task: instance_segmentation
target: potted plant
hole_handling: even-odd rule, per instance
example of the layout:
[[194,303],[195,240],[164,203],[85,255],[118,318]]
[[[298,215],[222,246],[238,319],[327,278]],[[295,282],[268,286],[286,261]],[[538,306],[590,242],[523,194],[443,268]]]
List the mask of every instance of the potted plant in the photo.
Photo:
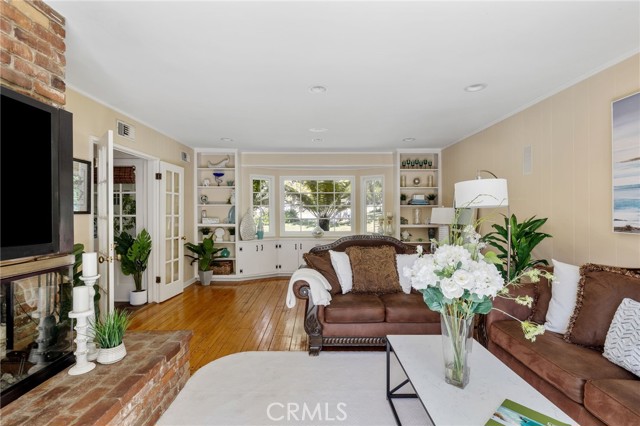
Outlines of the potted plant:
[[204,239],[201,243],[195,244],[189,242],[185,243],[185,247],[192,252],[195,256],[186,255],[192,259],[191,265],[196,261],[198,265],[198,272],[200,283],[203,285],[209,285],[211,281],[212,277],[211,265],[212,265],[216,253],[222,250],[221,248],[215,248],[212,236],[209,237]]
[[229,240],[230,242],[234,242],[235,240],[235,228],[233,227],[229,228],[228,227],[229,236]]
[[202,235],[206,237],[206,236],[210,234],[211,230],[209,227],[204,227],[200,229],[202,230],[201,231]]
[[406,205],[407,203],[407,195],[403,193],[401,194],[400,195],[400,201],[401,205]]
[[126,356],[126,349],[123,340],[124,334],[130,323],[130,318],[127,312],[118,310],[114,310],[103,319],[97,319],[93,325],[95,336],[94,340],[99,346],[97,361],[102,364],[111,364],[121,360]]
[[145,228],[134,238],[130,234],[123,232],[114,238],[115,244],[115,250],[121,263],[121,269],[124,275],[133,275],[135,286],[135,290],[130,291],[130,304],[135,306],[147,303],[147,296],[146,289],[142,289],[142,279],[144,271],[147,269],[148,261],[152,247],[152,242],[149,234]]
[[432,193],[427,195],[427,199],[429,202],[429,204],[435,205],[435,201],[437,197],[437,195]]

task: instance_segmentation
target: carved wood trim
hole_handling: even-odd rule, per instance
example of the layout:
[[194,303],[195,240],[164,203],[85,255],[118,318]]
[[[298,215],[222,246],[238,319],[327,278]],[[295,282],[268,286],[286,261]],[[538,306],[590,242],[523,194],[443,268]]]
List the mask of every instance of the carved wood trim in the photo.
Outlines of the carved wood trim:
[[360,244],[368,246],[385,245],[390,245],[394,247],[398,253],[413,253],[416,251],[416,247],[412,245],[408,245],[393,237],[378,235],[352,235],[340,238],[333,242],[328,244],[319,246],[313,248],[308,252],[315,253],[331,250],[338,251],[344,251],[347,247],[356,246]]

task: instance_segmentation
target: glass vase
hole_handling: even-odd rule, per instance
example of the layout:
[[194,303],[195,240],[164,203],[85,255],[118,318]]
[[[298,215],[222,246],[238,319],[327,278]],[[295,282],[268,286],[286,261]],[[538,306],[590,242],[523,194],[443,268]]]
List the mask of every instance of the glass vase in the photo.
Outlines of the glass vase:
[[466,318],[451,316],[441,313],[441,323],[443,354],[445,371],[445,381],[450,384],[460,388],[464,388],[468,384],[470,375],[470,370],[468,362],[468,356],[472,348],[474,323],[474,316]]

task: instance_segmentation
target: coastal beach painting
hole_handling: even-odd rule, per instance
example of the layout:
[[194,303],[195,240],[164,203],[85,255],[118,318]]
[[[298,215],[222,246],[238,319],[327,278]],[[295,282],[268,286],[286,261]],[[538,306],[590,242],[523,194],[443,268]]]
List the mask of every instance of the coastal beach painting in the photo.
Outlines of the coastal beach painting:
[[613,232],[623,233],[640,234],[640,92],[612,102],[612,154],[613,206]]

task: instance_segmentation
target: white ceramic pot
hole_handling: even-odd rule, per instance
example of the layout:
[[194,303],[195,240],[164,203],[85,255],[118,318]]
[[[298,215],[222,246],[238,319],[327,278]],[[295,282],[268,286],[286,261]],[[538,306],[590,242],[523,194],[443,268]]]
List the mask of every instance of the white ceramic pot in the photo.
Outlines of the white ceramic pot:
[[213,274],[211,270],[205,271],[200,271],[199,269],[198,274],[201,285],[207,286],[211,283]]
[[136,306],[142,305],[147,303],[147,290],[143,290],[138,292],[132,290],[131,292],[130,290],[130,297],[129,297],[131,305]]
[[123,359],[127,354],[124,342],[121,343],[121,344],[113,348],[100,348],[98,352],[97,362],[103,364],[112,364],[117,362]]

